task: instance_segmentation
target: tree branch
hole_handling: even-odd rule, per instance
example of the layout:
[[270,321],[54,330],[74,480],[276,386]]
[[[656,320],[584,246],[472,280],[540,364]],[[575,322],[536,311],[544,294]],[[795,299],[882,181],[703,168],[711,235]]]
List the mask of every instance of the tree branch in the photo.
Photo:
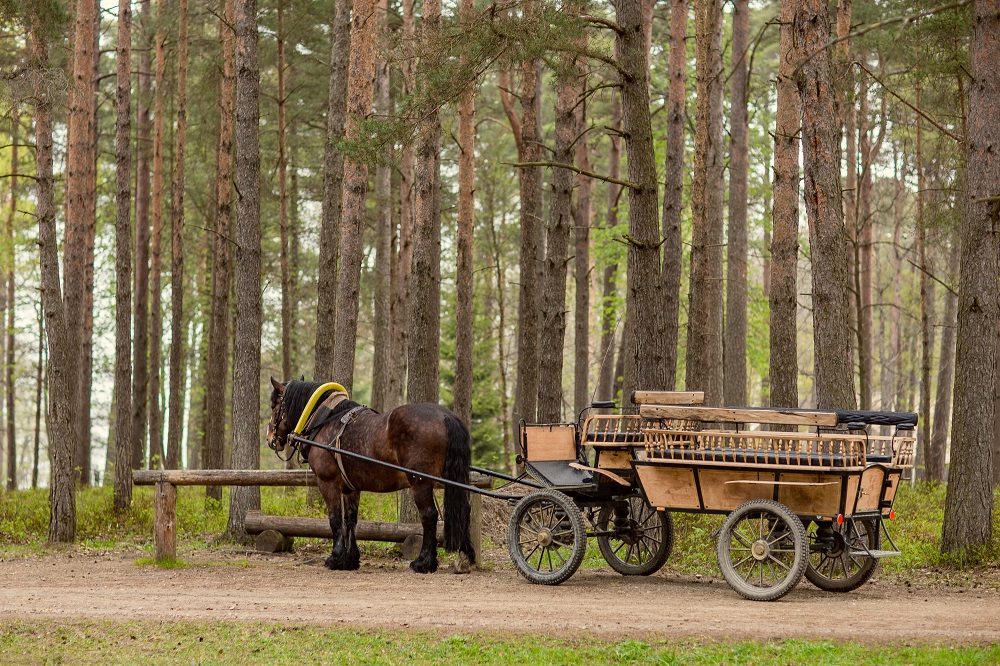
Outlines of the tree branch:
[[643,189],[639,185],[626,181],[602,175],[576,167],[577,166],[562,163],[545,161],[540,161],[536,162],[519,162],[517,163],[505,162],[500,163],[518,168],[539,167],[564,168],[585,176],[606,182],[612,183],[638,190]]
[[929,122],[941,132],[959,143],[963,142],[964,138],[952,132],[943,126],[923,111],[912,104],[890,88],[863,64],[858,61],[857,66],[865,72],[887,92]]

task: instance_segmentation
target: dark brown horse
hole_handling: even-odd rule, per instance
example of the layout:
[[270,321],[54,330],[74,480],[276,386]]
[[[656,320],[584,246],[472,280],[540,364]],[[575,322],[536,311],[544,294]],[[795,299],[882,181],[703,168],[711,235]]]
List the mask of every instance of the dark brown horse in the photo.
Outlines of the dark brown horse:
[[[331,390],[321,396],[301,434],[310,440],[460,483],[468,484],[471,453],[469,430],[455,414],[437,404],[413,403],[398,407],[382,415],[346,398],[346,394]],[[355,537],[360,491],[391,492],[410,487],[419,513],[423,530],[422,550],[409,566],[417,573],[432,573],[438,568],[436,531],[438,515],[434,500],[432,481],[372,463],[333,453],[315,446],[303,447],[302,452],[317,478],[318,487],[326,502],[333,536],[332,554],[326,561],[326,567],[336,570],[353,570],[360,566],[360,556]],[[268,429],[268,444],[276,451],[282,451],[314,392],[321,387],[321,383],[292,380],[281,383],[272,378],[271,419]],[[467,490],[447,485],[444,492],[444,548],[450,552],[459,552],[455,570],[466,573],[476,558],[470,535],[470,504]]]

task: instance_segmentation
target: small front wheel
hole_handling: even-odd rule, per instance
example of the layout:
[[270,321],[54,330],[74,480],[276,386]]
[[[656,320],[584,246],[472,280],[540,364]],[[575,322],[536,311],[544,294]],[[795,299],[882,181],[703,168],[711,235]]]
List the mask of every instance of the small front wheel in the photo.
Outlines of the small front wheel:
[[568,579],[579,567],[584,557],[586,548],[586,528],[580,511],[572,499],[557,490],[543,489],[532,492],[520,500],[512,513],[508,530],[508,549],[512,560],[520,573],[534,584],[557,585]]
[[604,558],[614,570],[624,575],[650,575],[662,568],[672,551],[674,540],[674,520],[669,512],[656,510],[642,497],[632,496],[624,500],[624,505],[619,505],[617,512],[612,505],[601,507],[595,525],[598,531],[612,534],[597,537],[598,546]]
[[810,524],[809,539],[812,543],[810,550],[809,563],[805,573],[807,579],[822,590],[832,592],[849,592],[865,584],[877,570],[879,560],[866,553],[879,548],[879,528],[876,520],[869,518],[847,519],[842,525],[836,525],[831,521]]
[[729,514],[721,529],[717,544],[717,555],[720,567],[727,582],[737,593],[751,600],[768,601],[779,599],[790,591],[800,580],[808,562],[807,535],[801,520],[785,505],[771,500],[753,500],[742,505]]

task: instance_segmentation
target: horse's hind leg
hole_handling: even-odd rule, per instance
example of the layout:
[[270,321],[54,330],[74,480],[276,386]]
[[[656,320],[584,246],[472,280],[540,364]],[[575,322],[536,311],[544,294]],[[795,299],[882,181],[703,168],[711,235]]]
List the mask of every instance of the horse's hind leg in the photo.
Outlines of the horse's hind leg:
[[438,568],[436,530],[437,532],[438,513],[434,501],[432,482],[424,480],[416,481],[411,479],[414,501],[420,515],[423,531],[422,548],[416,559],[410,563],[410,568],[417,573],[434,573]]

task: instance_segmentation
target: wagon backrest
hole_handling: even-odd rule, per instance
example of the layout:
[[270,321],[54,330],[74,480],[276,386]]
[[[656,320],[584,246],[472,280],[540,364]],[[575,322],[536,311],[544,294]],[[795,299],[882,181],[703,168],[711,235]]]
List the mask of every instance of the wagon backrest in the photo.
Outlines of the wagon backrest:
[[532,424],[521,426],[522,448],[527,462],[570,461],[577,459],[577,432],[575,424]]

